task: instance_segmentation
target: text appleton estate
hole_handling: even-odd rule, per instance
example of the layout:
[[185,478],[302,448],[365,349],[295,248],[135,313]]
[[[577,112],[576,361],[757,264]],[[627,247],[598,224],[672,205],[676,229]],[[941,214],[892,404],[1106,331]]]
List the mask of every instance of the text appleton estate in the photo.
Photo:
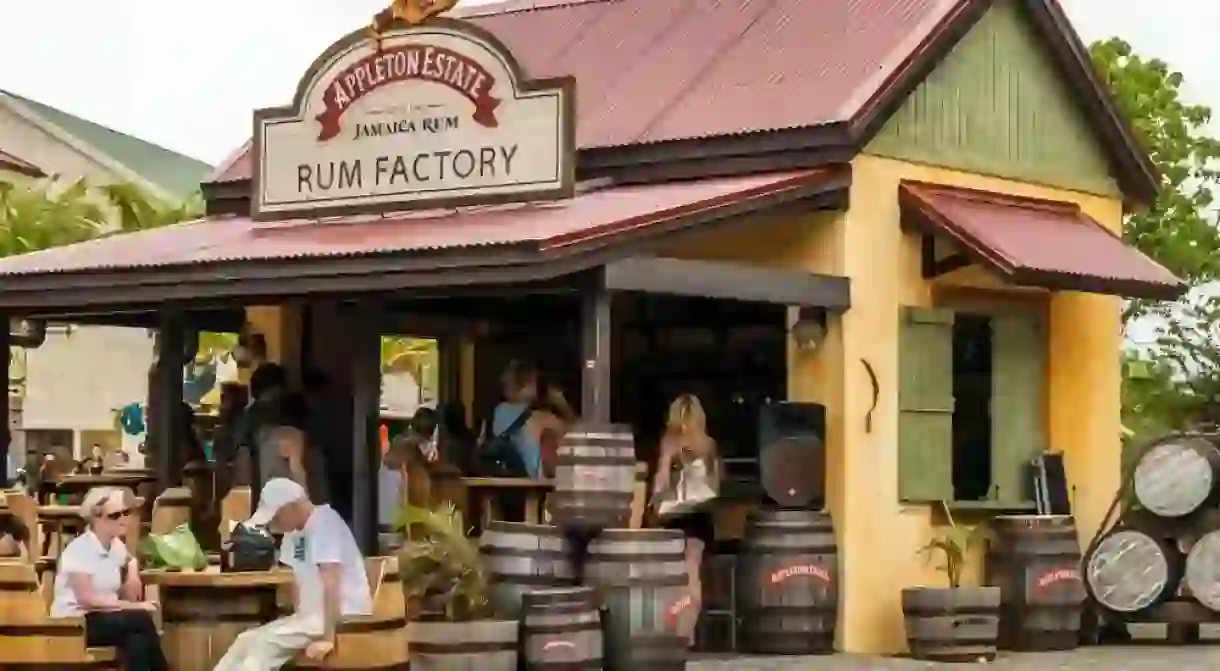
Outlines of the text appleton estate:
[[519,145],[484,146],[471,149],[443,150],[391,156],[379,156],[371,160],[357,159],[300,164],[297,169],[297,191],[302,194],[374,187],[403,187],[455,180],[478,182],[496,179],[511,179]]

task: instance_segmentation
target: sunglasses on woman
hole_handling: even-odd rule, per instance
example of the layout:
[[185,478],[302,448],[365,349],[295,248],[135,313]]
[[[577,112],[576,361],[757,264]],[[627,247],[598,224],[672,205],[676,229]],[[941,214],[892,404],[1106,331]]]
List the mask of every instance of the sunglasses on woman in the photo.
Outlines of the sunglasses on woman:
[[104,514],[104,517],[108,519],[113,521],[117,521],[131,513],[131,509],[125,509],[127,508],[121,510],[110,513]]

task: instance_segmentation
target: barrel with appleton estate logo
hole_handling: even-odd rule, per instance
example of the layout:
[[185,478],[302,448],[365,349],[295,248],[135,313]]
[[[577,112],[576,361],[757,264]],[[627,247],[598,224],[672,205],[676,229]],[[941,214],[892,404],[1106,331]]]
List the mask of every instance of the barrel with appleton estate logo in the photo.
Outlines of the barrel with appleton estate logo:
[[1025,651],[1068,650],[1078,647],[1083,606],[1086,594],[1081,574],[1081,553],[1074,520],[1071,516],[1029,516],[999,516],[991,523],[994,535],[987,557],[987,583],[1001,588],[1001,601],[998,645],[1001,649]]
[[603,668],[603,636],[601,620],[593,589],[586,587],[572,587],[537,590],[525,593],[523,597],[522,630],[522,657],[526,671],[537,671],[578,669],[584,671],[597,671]]
[[578,425],[569,430],[559,446],[555,471],[555,488],[548,501],[553,523],[567,530],[593,532],[607,528],[624,528],[629,526],[634,493],[636,462],[632,427],[621,425]]
[[688,642],[677,634],[683,618],[695,617],[685,561],[685,538],[681,530],[659,529],[606,529],[589,543],[584,573],[585,584],[596,589],[602,605],[606,650],[606,670],[615,671],[677,671],[685,668]]
[[742,549],[737,561],[737,615],[740,619],[739,635],[744,650],[757,654],[829,654],[833,652],[838,606],[838,553],[832,520],[827,513],[802,509],[764,509],[751,516],[742,543]]

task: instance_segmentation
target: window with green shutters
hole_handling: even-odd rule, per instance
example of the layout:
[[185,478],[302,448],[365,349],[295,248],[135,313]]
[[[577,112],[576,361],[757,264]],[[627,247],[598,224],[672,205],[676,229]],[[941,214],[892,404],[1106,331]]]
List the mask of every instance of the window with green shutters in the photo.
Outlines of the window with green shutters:
[[1032,503],[1027,482],[1030,477],[1029,464],[1032,459],[1046,450],[1047,335],[1043,320],[1034,315],[1011,314],[992,316],[992,390],[991,413],[992,436],[991,447],[992,499],[1000,503],[1011,504]]
[[953,498],[952,459],[952,438],[954,402],[953,389],[953,335],[954,313],[948,310],[904,308],[900,327],[899,434],[899,494],[903,501],[939,501]]
[[[905,308],[901,314],[899,346],[899,494],[903,501],[926,502],[957,499],[956,492],[979,490],[979,481],[988,482],[986,500],[990,505],[1019,507],[1030,503],[1029,462],[1047,448],[1046,428],[1047,332],[1044,318],[1032,313],[965,314],[972,319],[958,319],[951,309]],[[970,381],[958,383],[957,393],[986,394],[990,386],[990,399],[969,398],[955,399],[955,326],[964,329],[966,321],[972,321],[990,341],[978,344],[990,350],[990,385],[978,386],[979,370],[966,370],[962,360],[956,361],[959,375]],[[987,450],[989,454],[958,454],[955,459],[954,408],[961,408],[960,422],[981,422],[987,440],[980,442],[976,433],[957,441],[959,450]],[[969,406],[989,408],[990,430],[985,429],[987,420]],[[969,473],[954,473],[955,463],[963,470],[974,469]]]

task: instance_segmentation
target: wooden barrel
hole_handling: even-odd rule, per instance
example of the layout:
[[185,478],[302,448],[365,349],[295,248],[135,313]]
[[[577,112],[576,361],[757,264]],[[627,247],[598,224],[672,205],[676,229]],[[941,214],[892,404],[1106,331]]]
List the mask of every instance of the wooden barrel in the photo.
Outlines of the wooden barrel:
[[542,589],[526,593],[523,598],[522,657],[526,670],[575,669],[594,671],[603,669],[603,638],[600,614],[596,605],[594,591],[587,587],[568,587],[570,588]]
[[827,513],[802,509],[764,509],[749,517],[737,564],[736,595],[742,648],[750,653],[804,655],[832,653],[837,620],[838,598],[838,553],[832,520]]
[[689,593],[689,579],[685,563],[685,537],[681,531],[665,529],[606,529],[589,543],[584,568],[584,583],[597,589],[604,610],[603,617],[607,670],[616,671],[647,669],[661,671],[685,668],[687,641],[677,633],[678,620],[693,603]]
[[575,426],[565,435],[559,447],[555,473],[555,490],[547,499],[552,519],[558,526],[567,529],[595,531],[605,528],[629,527],[636,465],[633,434],[629,426],[609,425],[605,426]]
[[1000,587],[978,587],[951,589],[917,588],[904,588],[902,595],[902,604],[908,641],[912,656],[921,660],[944,662],[962,662],[989,661],[995,659],[999,620]]
[[555,526],[493,521],[483,531],[480,541],[480,552],[491,581],[491,600],[496,612],[503,617],[518,617],[522,611],[522,595],[531,590],[572,586],[575,581],[572,546],[561,530]]
[[1161,517],[1176,518],[1186,516],[1205,506],[1220,502],[1220,450],[1210,441],[1200,436],[1174,436],[1165,439],[1149,448],[1141,457],[1134,471],[1134,490],[1136,498],[1146,510]]
[[520,626],[519,620],[484,620],[468,622],[451,622],[433,618],[426,618],[408,624],[410,671],[518,671],[518,641]]
[[351,671],[367,670],[372,671],[407,671],[409,667],[408,644],[406,638],[406,620],[404,616],[371,615],[345,618],[339,622],[336,631],[334,650],[322,661],[314,661],[299,653],[294,662],[282,668],[286,671],[302,671],[306,669],[345,669]]
[[1165,542],[1133,529],[1119,529],[1105,534],[1085,558],[1085,587],[1090,596],[1102,607],[1121,614],[1137,613],[1164,601],[1173,595],[1180,581],[1182,564],[1180,553]]
[[1212,611],[1220,612],[1220,531],[1214,531],[1203,535],[1192,546],[1185,560],[1185,583],[1191,594],[1200,604]]
[[160,585],[163,629],[162,643],[171,667],[177,671],[205,671],[213,668],[241,633],[280,617],[276,587],[271,585],[247,587],[221,590],[200,586]]
[[987,557],[987,584],[1001,587],[1001,601],[999,645],[1001,649],[1024,651],[1069,650],[1078,647],[1085,592],[1080,574],[1081,556],[1074,520],[1071,516],[1004,516],[995,518],[992,528],[996,536]]

